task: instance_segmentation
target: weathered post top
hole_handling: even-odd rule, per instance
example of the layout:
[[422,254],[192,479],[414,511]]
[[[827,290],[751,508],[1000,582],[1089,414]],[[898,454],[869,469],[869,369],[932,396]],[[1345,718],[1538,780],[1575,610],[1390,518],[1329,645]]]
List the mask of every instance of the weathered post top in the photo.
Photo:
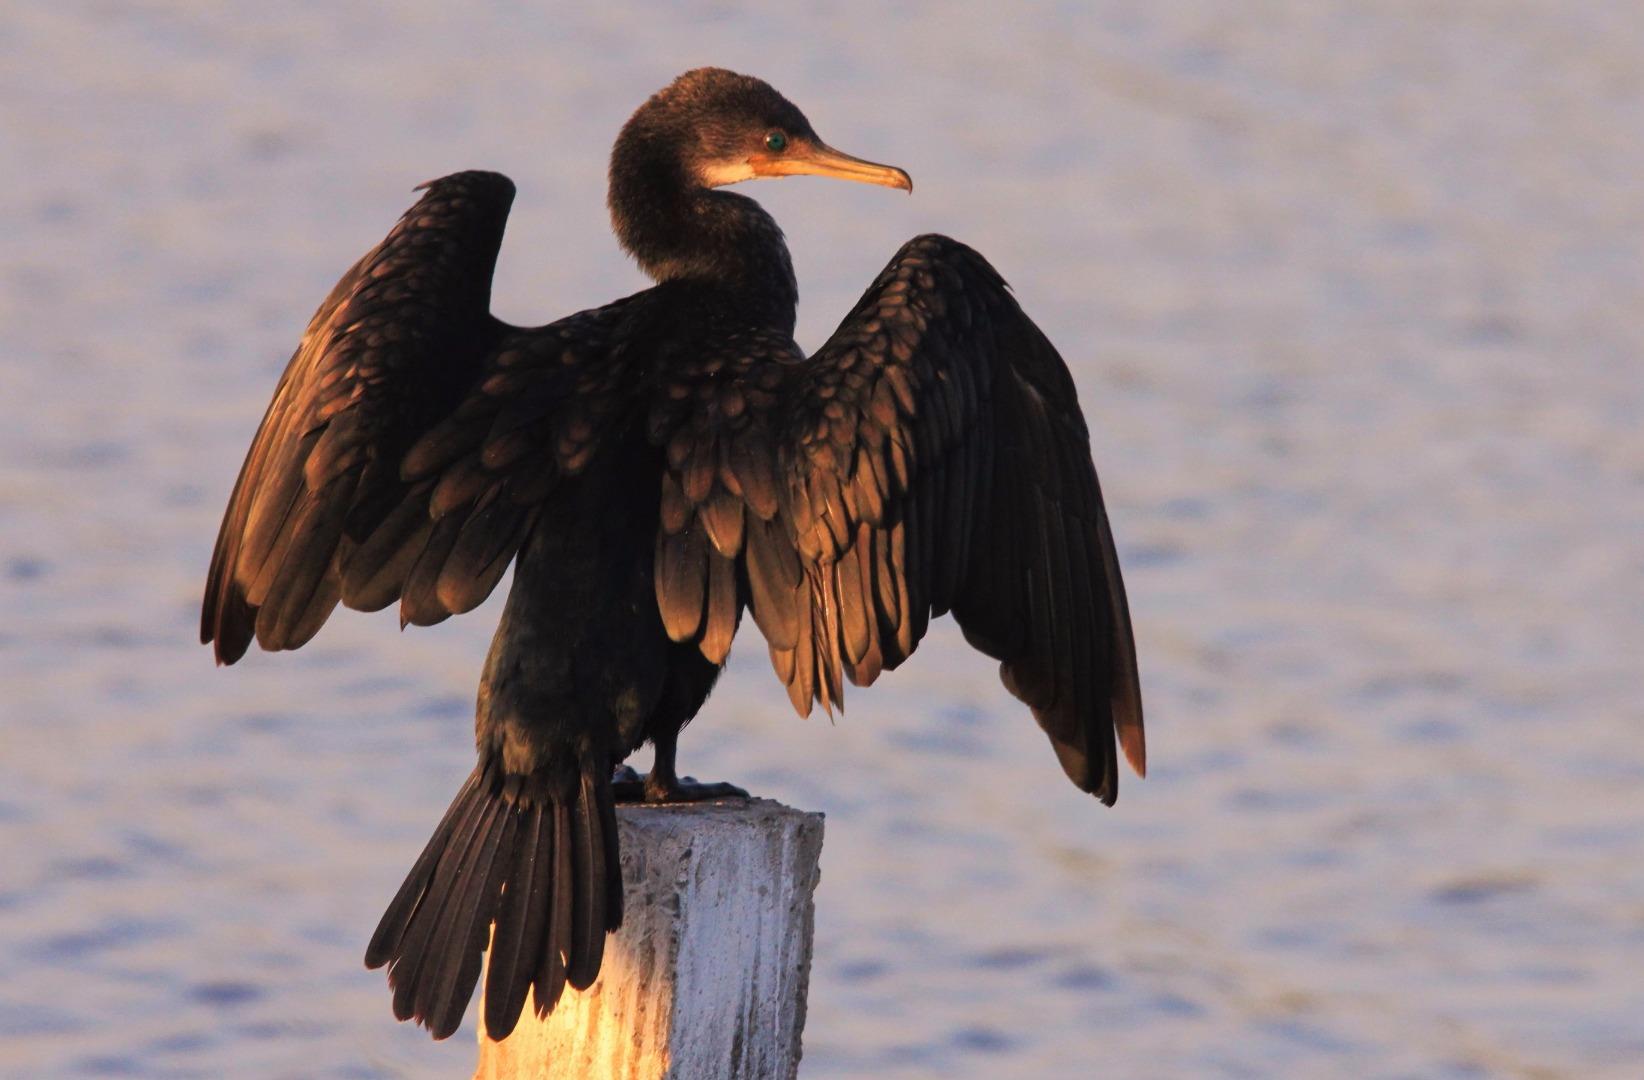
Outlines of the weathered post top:
[[494,1043],[481,1027],[477,1080],[710,1080],[767,1080],[797,1076],[811,957],[814,903],[823,833],[823,816],[760,799],[618,808],[625,898],[624,925],[609,938],[600,977],[585,993],[567,989],[551,1016],[538,1021],[530,1001],[514,1033]]

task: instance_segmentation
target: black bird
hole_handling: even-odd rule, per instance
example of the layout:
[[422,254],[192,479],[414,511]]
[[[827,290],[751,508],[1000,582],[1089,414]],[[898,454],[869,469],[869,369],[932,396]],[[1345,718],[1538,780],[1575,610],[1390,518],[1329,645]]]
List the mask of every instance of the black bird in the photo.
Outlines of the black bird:
[[[272,651],[307,643],[338,603],[369,612],[399,601],[401,622],[428,625],[479,605],[513,561],[515,578],[481,678],[475,723],[479,761],[387,910],[365,954],[368,966],[388,965],[395,1014],[448,1037],[462,1020],[494,922],[484,1010],[493,1038],[512,1031],[531,988],[538,1013],[598,976],[606,932],[620,925],[623,899],[614,804],[618,796],[656,802],[743,794],[738,788],[681,781],[674,770],[678,734],[706,701],[748,608],[798,712],[841,703],[843,678],[864,686],[911,655],[932,617],[952,611],[970,644],[1000,662],[1003,683],[1032,709],[1072,782],[1111,805],[1118,789],[1115,737],[1138,775],[1145,770],[1142,714],[1131,626],[1113,540],[1069,371],[982,256],[946,236],[922,235],[903,246],[822,348],[807,358],[792,340],[798,288],[781,230],[757,202],[718,188],[746,179],[811,173],[911,190],[908,174],[831,150],[797,108],[762,81],[709,67],[684,74],[641,106],[622,129],[610,160],[609,207],[618,240],[657,284],[628,298],[530,330],[506,325],[489,314],[490,284],[514,185],[498,173],[466,171],[433,182],[383,241],[348,271],[313,317],[276,391],[233,490],[209,569],[200,634],[224,664],[241,658],[253,638]],[[614,779],[616,766],[649,739],[656,763],[644,781]]]

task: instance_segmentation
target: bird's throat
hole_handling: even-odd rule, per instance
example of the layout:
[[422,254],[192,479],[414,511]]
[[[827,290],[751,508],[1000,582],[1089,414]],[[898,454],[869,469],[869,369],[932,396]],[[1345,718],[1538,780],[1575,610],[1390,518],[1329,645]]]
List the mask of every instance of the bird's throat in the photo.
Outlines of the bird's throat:
[[740,303],[765,310],[791,330],[798,295],[791,260],[782,232],[772,217],[755,200],[733,193],[708,189],[667,167],[613,170],[609,198],[613,227],[621,246],[635,258],[642,270],[656,282],[691,280],[737,292]]

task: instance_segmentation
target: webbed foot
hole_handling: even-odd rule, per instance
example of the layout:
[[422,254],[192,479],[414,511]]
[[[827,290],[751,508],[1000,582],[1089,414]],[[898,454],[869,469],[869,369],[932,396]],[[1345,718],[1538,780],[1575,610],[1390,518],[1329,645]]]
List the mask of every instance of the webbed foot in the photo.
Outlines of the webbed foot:
[[689,777],[679,778],[670,774],[659,775],[657,769],[642,777],[631,766],[622,765],[613,774],[613,793],[616,802],[653,804],[698,802],[733,798],[748,799],[750,794],[745,790],[729,783],[704,783]]

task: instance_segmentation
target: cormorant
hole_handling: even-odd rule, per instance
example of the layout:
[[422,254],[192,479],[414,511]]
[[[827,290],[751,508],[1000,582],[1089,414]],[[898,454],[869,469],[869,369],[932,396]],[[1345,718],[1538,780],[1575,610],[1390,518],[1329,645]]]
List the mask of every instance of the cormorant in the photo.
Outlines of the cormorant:
[[[460,1025],[494,923],[484,1009],[492,1038],[509,1034],[532,987],[538,1012],[550,1010],[566,985],[589,987],[624,906],[614,803],[743,795],[733,786],[684,783],[674,773],[677,736],[707,698],[748,608],[798,712],[841,703],[843,678],[864,686],[911,655],[932,617],[951,611],[973,647],[1000,661],[1003,684],[1032,709],[1072,782],[1111,805],[1117,793],[1115,738],[1138,775],[1144,771],[1143,723],[1132,631],[1113,541],[1072,380],[1062,360],[981,255],[944,235],[922,235],[903,245],[821,350],[807,358],[792,339],[798,290],[782,231],[755,201],[720,188],[746,179],[811,173],[911,190],[908,174],[831,150],[796,107],[761,80],[707,67],[686,73],[648,100],[623,127],[610,159],[609,207],[617,239],[657,284],[625,299],[527,330],[489,314],[490,283],[515,185],[499,174],[471,170],[434,181],[389,234],[345,274],[309,323],[253,441],[224,515],[204,594],[201,635],[224,664],[241,658],[254,636],[265,650],[295,649],[311,639],[338,603],[369,612],[399,601],[401,622],[428,625],[479,605],[513,561],[516,575],[480,681],[476,723],[478,762],[383,917],[365,955],[369,967],[388,964],[394,1011],[445,1038]],[[614,777],[616,767],[648,739],[656,762],[644,781]]]

